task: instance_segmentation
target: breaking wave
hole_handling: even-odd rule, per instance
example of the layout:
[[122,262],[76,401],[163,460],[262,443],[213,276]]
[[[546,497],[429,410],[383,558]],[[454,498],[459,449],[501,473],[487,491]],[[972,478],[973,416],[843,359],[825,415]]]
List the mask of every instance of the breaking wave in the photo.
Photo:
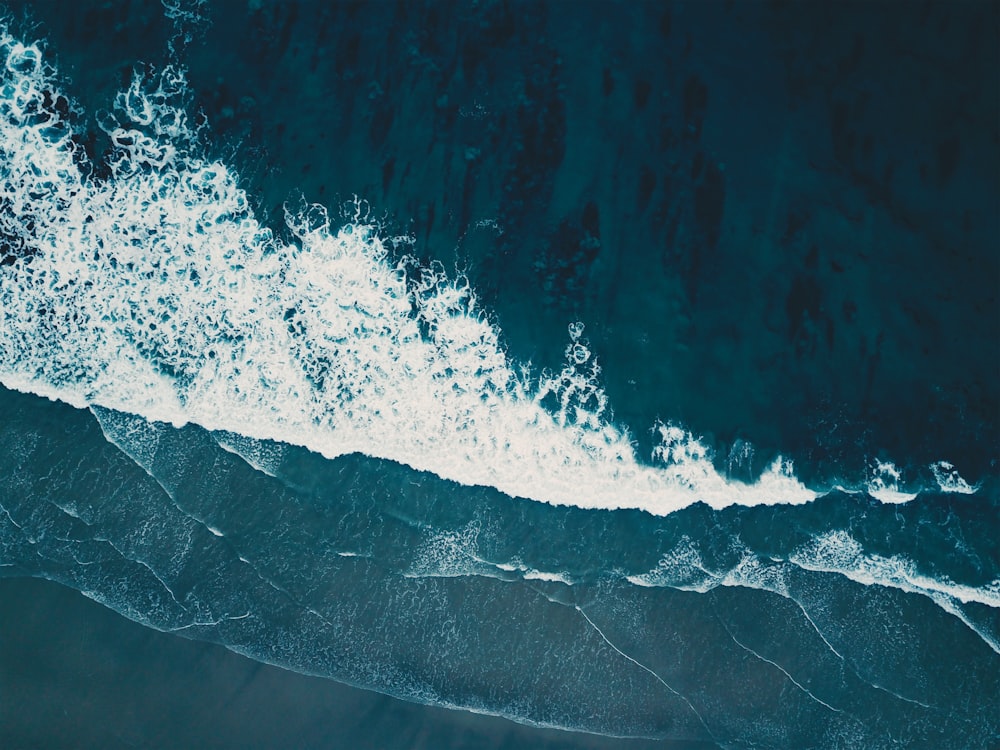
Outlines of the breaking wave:
[[[3,179],[0,197],[0,383],[82,407],[97,405],[180,426],[191,421],[212,430],[305,446],[329,458],[354,452],[396,461],[468,485],[491,486],[513,496],[589,508],[639,508],[662,515],[699,501],[713,506],[804,503],[823,493],[806,488],[780,456],[752,484],[730,479],[716,469],[705,446],[679,426],[658,425],[660,440],[649,463],[639,459],[627,430],[615,424],[581,325],[570,325],[565,365],[560,372],[536,374],[508,359],[496,327],[479,307],[466,279],[449,277],[441,266],[422,267],[403,253],[407,238],[384,238],[359,201],[342,227],[336,229],[325,207],[308,203],[286,208],[287,242],[259,222],[234,170],[203,155],[203,129],[187,116],[188,90],[183,71],[169,65],[158,73],[136,72],[113,109],[97,118],[112,147],[102,162],[87,153],[72,123],[71,107],[37,45],[23,44],[3,30],[0,43],[3,64],[0,109]],[[879,485],[873,495],[891,503],[914,496]]]

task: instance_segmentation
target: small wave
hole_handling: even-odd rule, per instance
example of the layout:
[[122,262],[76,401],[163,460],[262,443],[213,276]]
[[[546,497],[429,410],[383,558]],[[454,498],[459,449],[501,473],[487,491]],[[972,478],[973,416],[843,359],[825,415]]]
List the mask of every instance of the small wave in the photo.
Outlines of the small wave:
[[899,589],[911,593],[917,593],[933,598],[942,595],[961,603],[975,603],[994,608],[1000,607],[1000,579],[983,586],[976,587],[960,584],[943,577],[933,577],[918,570],[914,562],[902,556],[884,556],[865,552],[860,543],[846,531],[836,530],[818,535],[813,541],[792,553],[788,559],[801,568],[813,571],[838,573],[865,585],[875,584]]
[[914,562],[902,556],[884,556],[865,551],[860,543],[846,531],[834,530],[817,535],[809,542],[795,549],[783,559],[764,560],[747,547],[738,544],[739,560],[729,568],[715,569],[705,563],[697,546],[690,538],[684,537],[674,549],[664,555],[656,567],[647,573],[627,575],[627,580],[639,586],[666,586],[678,589],[705,592],[717,586],[738,585],[767,590],[784,595],[786,591],[783,572],[788,564],[814,572],[837,573],[863,585],[879,585],[929,597],[945,596],[959,603],[973,603],[1000,609],[1000,578],[982,586],[960,584],[943,576],[934,576],[920,571]]
[[864,586],[876,585],[926,597],[950,615],[957,618],[995,652],[1000,653],[1000,638],[985,625],[977,622],[962,605],[979,605],[995,609],[1000,608],[1000,578],[979,587],[957,583],[943,575],[931,575],[920,570],[915,562],[899,555],[887,557],[869,552],[847,531],[835,530],[818,535],[783,558],[764,558],[735,540],[736,562],[716,569],[705,562],[697,545],[689,537],[683,537],[674,549],[665,554],[655,568],[645,573],[625,575],[626,580],[635,585],[645,587],[662,587],[705,593],[720,586],[748,588],[772,592],[802,605],[790,587],[790,577],[796,568],[806,571],[837,574]]
[[627,575],[626,579],[635,585],[646,587],[667,587],[704,593],[723,583],[724,575],[709,570],[695,544],[689,537],[684,536],[672,551],[663,556],[655,568],[646,573]]

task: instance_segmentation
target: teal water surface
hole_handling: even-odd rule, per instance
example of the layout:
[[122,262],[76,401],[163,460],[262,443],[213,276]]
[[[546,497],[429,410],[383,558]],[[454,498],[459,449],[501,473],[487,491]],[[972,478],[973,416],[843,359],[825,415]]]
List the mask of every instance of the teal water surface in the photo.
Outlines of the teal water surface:
[[[296,193],[328,207],[333,224],[350,224],[354,195],[370,204],[393,261],[406,252],[409,290],[441,268],[450,279],[465,274],[508,361],[558,373],[581,341],[601,368],[572,405],[590,408],[606,395],[599,422],[626,430],[637,461],[703,488],[717,473],[726,488],[766,487],[761,504],[684,502],[665,514],[625,494],[595,509],[588,472],[567,489],[557,466],[545,463],[519,498],[455,469],[446,479],[414,448],[426,435],[377,433],[376,447],[327,451],[314,435],[375,434],[381,416],[354,404],[384,369],[338,370],[361,346],[332,349],[304,306],[287,308],[279,328],[292,348],[246,350],[272,322],[230,305],[225,325],[179,324],[216,261],[185,257],[174,236],[184,210],[163,203],[158,245],[119,217],[97,246],[67,207],[44,233],[46,189],[20,164],[29,140],[0,144],[6,182],[0,200],[0,289],[5,295],[0,403],[0,575],[54,580],[153,630],[220,645],[257,661],[425,705],[371,708],[372,722],[399,721],[399,734],[345,722],[298,735],[297,746],[615,746],[612,737],[644,738],[664,747],[990,747],[1000,739],[1000,588],[997,386],[1000,364],[997,300],[997,7],[991,3],[929,4],[904,15],[895,4],[670,3],[53,3],[10,4],[7,83],[25,75],[15,40],[39,40],[65,99],[37,97],[39,112],[14,113],[18,89],[4,91],[6,133],[29,133],[50,110],[69,122],[84,193],[149,177],[160,188],[218,158],[249,194],[248,212],[282,242],[308,244],[295,230]],[[240,362],[309,363],[307,385],[340,409],[319,434],[283,431],[296,415],[262,423],[246,379],[216,392],[195,340]],[[160,110],[137,129],[183,148],[164,168],[108,133],[104,114],[141,65],[151,82],[169,61],[184,66],[197,144],[174,137]],[[118,695],[139,718],[123,724],[122,746],[247,746],[230,724],[175,732],[157,707]],[[0,736],[23,747],[65,745],[65,727],[32,717],[54,709],[42,698],[4,715]],[[74,252],[99,265],[110,307],[86,300],[83,282],[39,281],[41,263]],[[419,339],[442,352],[435,382],[462,384],[442,330],[465,309],[434,319],[412,294]],[[146,300],[135,291],[159,265],[182,264],[186,288]],[[3,596],[20,612],[19,596],[94,623],[105,614],[27,587]],[[767,469],[780,453],[810,503],[767,494]],[[416,381],[392,381],[392,402],[434,436]],[[91,331],[123,331],[139,355],[60,349],[61,342],[104,341]],[[14,695],[45,671],[5,654],[0,685]],[[260,288],[278,294],[313,249],[277,268]],[[586,413],[563,425],[557,393],[539,406],[565,429],[589,429]],[[225,288],[252,288],[238,259],[219,273]],[[246,677],[246,663],[226,660],[218,695]],[[151,659],[148,648],[125,644],[116,657],[130,669]],[[218,393],[220,422],[198,418],[200,393]],[[37,287],[51,296],[25,316],[11,311]],[[658,423],[692,433],[662,452]],[[311,721],[323,722],[324,700],[376,701],[332,692],[315,702]],[[439,707],[504,717],[522,726],[454,716]],[[144,377],[177,401],[167,413],[159,390],[133,395]],[[474,463],[502,400],[468,450]],[[82,720],[101,739],[108,719],[94,712]],[[182,678],[166,672],[162,706]],[[77,244],[45,244],[64,227]],[[262,683],[304,688],[268,671]],[[178,665],[212,652],[176,651]],[[268,729],[258,747],[280,742]]]

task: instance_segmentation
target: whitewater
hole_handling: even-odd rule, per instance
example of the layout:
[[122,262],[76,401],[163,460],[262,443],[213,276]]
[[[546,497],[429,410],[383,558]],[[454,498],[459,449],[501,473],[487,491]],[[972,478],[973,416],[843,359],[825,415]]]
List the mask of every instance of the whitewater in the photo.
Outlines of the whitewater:
[[[169,65],[157,73],[135,71],[130,85],[97,120],[112,148],[102,162],[88,155],[74,126],[72,108],[37,44],[24,44],[2,30],[0,48],[4,60],[0,105],[3,180],[0,195],[0,381],[7,387],[84,407],[100,406],[179,426],[186,424],[303,446],[330,458],[354,452],[395,461],[463,484],[493,487],[514,497],[586,508],[638,508],[660,516],[700,501],[712,506],[807,503],[832,488],[812,490],[796,479],[790,462],[779,457],[749,484],[719,473],[707,448],[693,435],[675,424],[657,424],[659,442],[649,463],[639,459],[627,429],[616,426],[581,324],[570,325],[565,365],[559,373],[536,373],[508,359],[497,328],[480,308],[467,280],[436,265],[426,268],[400,252],[407,238],[384,238],[360,200],[342,227],[335,227],[325,207],[304,202],[286,208],[287,242],[259,221],[235,171],[204,156],[204,123],[195,124],[187,113],[190,96],[183,70]],[[870,483],[871,494],[887,503],[909,500],[917,494],[900,490],[898,473],[890,463]]]

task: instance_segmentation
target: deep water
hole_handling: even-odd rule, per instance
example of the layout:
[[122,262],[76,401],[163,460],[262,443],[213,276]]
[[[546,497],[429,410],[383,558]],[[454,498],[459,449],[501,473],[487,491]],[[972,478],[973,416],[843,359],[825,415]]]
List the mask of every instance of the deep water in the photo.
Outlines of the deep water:
[[[1000,12],[996,3],[571,2],[59,2],[8,3],[0,113],[0,576],[0,698],[0,742],[4,747],[119,746],[340,747],[991,748],[1000,735],[1000,481],[1000,254]],[[146,628],[91,606],[70,588]]]

